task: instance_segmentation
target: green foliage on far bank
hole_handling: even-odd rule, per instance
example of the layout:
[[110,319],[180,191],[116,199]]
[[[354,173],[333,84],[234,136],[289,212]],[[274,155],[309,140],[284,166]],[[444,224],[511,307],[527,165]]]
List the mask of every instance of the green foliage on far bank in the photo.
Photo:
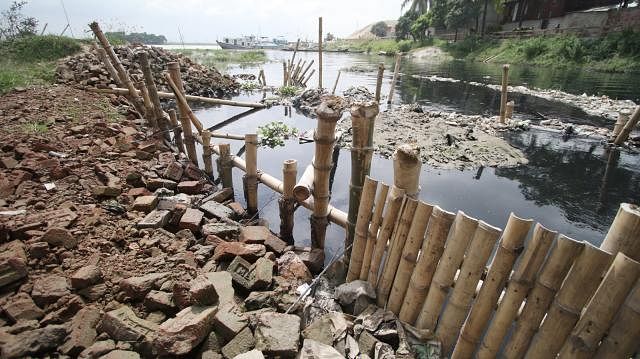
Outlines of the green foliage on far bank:
[[265,63],[268,59],[266,53],[262,50],[229,50],[217,49],[213,50],[209,49],[175,49],[174,51],[189,57],[196,62],[206,66],[211,66],[215,67],[219,70],[223,70],[228,66],[232,64],[238,64],[243,65]]
[[342,40],[337,40],[326,44],[325,49],[330,51],[345,50],[353,52],[362,52],[374,54],[383,52],[389,55],[393,55],[399,52],[407,52],[413,49],[434,45],[434,39],[426,39],[422,41],[417,41],[403,40],[399,41],[391,39],[368,39],[348,40],[344,39]]

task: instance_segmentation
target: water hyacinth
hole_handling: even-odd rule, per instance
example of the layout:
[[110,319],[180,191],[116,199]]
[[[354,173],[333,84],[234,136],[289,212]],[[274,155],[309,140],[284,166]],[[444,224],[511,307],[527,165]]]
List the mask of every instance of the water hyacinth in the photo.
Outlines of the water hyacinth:
[[297,128],[288,126],[284,123],[280,121],[275,121],[262,126],[258,126],[258,133],[260,140],[260,146],[266,146],[272,148],[280,146],[284,146],[284,141],[289,138],[293,136],[297,136],[299,132]]

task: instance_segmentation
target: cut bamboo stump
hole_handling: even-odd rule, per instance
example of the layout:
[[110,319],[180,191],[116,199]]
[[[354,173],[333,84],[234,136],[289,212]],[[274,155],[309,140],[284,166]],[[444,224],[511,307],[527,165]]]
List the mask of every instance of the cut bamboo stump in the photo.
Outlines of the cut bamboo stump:
[[584,307],[596,290],[603,276],[612,260],[612,255],[585,242],[582,252],[575,262],[549,309],[544,320],[527,351],[525,358],[551,358],[556,356],[577,322]]
[[484,271],[485,265],[501,232],[499,228],[494,227],[480,220],[466,253],[466,257],[462,263],[459,275],[448,302],[440,319],[436,331],[436,337],[442,342],[442,354],[446,355],[451,352],[470,307],[475,294],[477,285]]
[[243,178],[245,191],[245,196],[247,204],[247,210],[249,214],[253,215],[258,212],[258,196],[257,191],[258,187],[257,168],[257,155],[258,139],[257,134],[245,134],[246,162],[246,173]]
[[323,83],[322,79],[323,71],[323,25],[322,17],[319,17],[318,22],[318,88],[322,90],[323,88]]
[[330,175],[332,164],[332,155],[335,142],[335,129],[337,122],[341,116],[341,111],[338,107],[338,102],[331,99],[322,102],[316,110],[318,118],[316,130],[314,134],[315,148],[315,155],[313,164],[314,168],[314,209],[313,214],[310,218],[312,232],[311,237],[312,247],[317,248],[324,248],[326,233],[328,209],[330,194]]
[[502,342],[517,315],[522,303],[529,291],[533,286],[536,275],[539,271],[556,236],[557,232],[548,230],[538,223],[534,228],[533,237],[529,242],[521,259],[507,286],[506,291],[487,330],[476,356],[479,358],[495,358],[499,351]]
[[352,255],[350,259],[346,280],[346,283],[359,279],[367,243],[367,237],[369,226],[371,219],[378,182],[368,177],[366,177],[358,212],[352,251]]
[[[188,157],[191,162],[197,165],[198,161],[194,138],[192,129],[191,121],[188,116],[188,110],[183,103],[179,102],[177,103],[179,116],[178,118],[181,124],[184,137],[184,141]],[[168,70],[169,74],[180,91],[184,92],[184,90],[181,79],[179,63],[175,62],[168,63]]]
[[384,72],[385,68],[384,67],[384,63],[379,63],[377,77],[375,95],[375,101],[380,104],[381,94],[381,90]]
[[638,339],[640,336],[640,282],[638,282],[620,309],[607,335],[602,341],[594,357],[597,359],[620,358],[630,358],[637,351],[638,343]]
[[622,203],[612,224],[600,248],[605,251],[614,254],[618,252],[622,252],[636,261],[640,261],[640,228],[640,209],[637,205],[626,203]]
[[[478,226],[478,221],[468,216],[463,212],[459,211],[452,225],[443,254],[434,274],[427,296],[416,320],[414,312],[410,305],[411,300],[405,297],[405,301],[408,305],[403,304],[400,313],[400,319],[411,324],[415,322],[415,326],[420,328],[427,329],[433,332],[436,326],[437,319],[441,312],[444,303],[451,287],[453,286],[455,275],[463,260],[465,252]],[[409,258],[415,260],[418,251],[417,250]]]
[[140,61],[140,66],[142,70],[145,83],[148,94],[154,109],[153,114],[159,129],[162,131],[166,140],[170,141],[170,135],[168,129],[169,128],[163,112],[158,94],[158,92],[151,70],[147,53],[143,51],[137,54]]
[[303,201],[308,199],[311,195],[313,191],[314,171],[313,164],[314,160],[312,157],[312,164],[308,165],[299,180],[294,187],[293,192],[295,198],[299,201]]
[[422,163],[420,157],[419,148],[408,144],[404,144],[397,147],[392,156],[393,160],[394,174],[394,185],[405,190],[408,197],[417,198],[420,190],[419,184],[421,167]]
[[230,151],[230,145],[227,143],[222,143],[218,145],[219,152],[219,156],[217,160],[218,171],[223,188],[229,188],[233,189],[233,182],[232,171],[233,163]]
[[[397,314],[402,314],[401,311],[411,276],[415,267],[419,251],[424,240],[426,229],[433,211],[434,206],[423,202],[419,202],[414,215],[414,219],[412,223],[404,245],[387,305],[387,309]],[[399,319],[409,323],[400,315]]]
[[379,307],[385,307],[392,287],[395,276],[412,222],[414,221],[415,212],[418,201],[408,197],[405,199],[403,208],[389,245],[381,276],[376,289],[376,293],[377,303]]
[[396,83],[397,83],[400,66],[401,60],[401,55],[402,54],[398,53],[395,58],[395,63],[394,72],[387,102],[389,104],[393,103],[392,102],[395,90]]
[[635,284],[640,274],[640,264],[622,253],[618,253],[595,293],[585,308],[581,317],[559,353],[559,358],[589,358],[593,357],[602,338],[609,328],[616,313]]
[[382,183],[375,202],[375,208],[371,220],[367,235],[367,241],[365,251],[363,257],[363,262],[359,276],[359,280],[367,280],[374,250],[379,229],[382,222],[383,211],[389,190],[389,185]]
[[621,145],[625,142],[632,131],[637,125],[640,120],[640,106],[637,106],[633,114],[622,129],[620,133],[617,137],[614,143],[617,145]]
[[[354,228],[359,209],[360,199],[365,178],[370,172],[373,149],[373,132],[375,125],[375,119],[379,112],[378,104],[373,102],[356,105],[351,108],[352,132],[353,131],[351,153],[351,177],[349,189],[349,205],[348,216],[349,226],[345,241],[345,259],[349,262],[350,255],[350,251],[346,249],[350,247],[353,242],[354,236]],[[359,276],[359,271],[353,275]]]
[[213,164],[212,160],[211,139],[211,133],[206,130],[202,132],[202,141],[203,151],[202,158],[204,163],[205,169],[205,173],[211,178],[213,178]]
[[293,159],[285,160],[283,164],[283,192],[281,198],[279,199],[280,227],[280,237],[288,244],[293,245],[294,243],[293,233],[294,223],[294,213],[296,201],[293,195],[293,189],[295,185],[297,174],[297,161]]
[[615,140],[622,131],[622,130],[630,118],[631,114],[632,113],[628,110],[623,110],[619,112],[618,118],[615,124],[612,135],[612,140]]
[[514,264],[520,253],[527,235],[534,221],[519,218],[512,213],[504,230],[496,253],[469,315],[465,322],[451,358],[467,358],[473,355],[485,329]]
[[513,116],[514,109],[515,105],[514,101],[508,101],[506,105],[506,111],[505,116],[507,119],[511,119]]
[[178,149],[182,153],[186,153],[185,148],[182,137],[182,129],[177,119],[177,114],[175,109],[170,109],[168,115],[169,113],[169,117],[173,130],[174,136],[174,140]]
[[503,66],[502,82],[501,91],[500,114],[500,124],[504,124],[506,120],[507,105],[508,95],[508,85],[509,67],[508,63]]
[[377,287],[380,265],[389,240],[395,227],[396,221],[399,215],[400,208],[402,204],[405,192],[403,189],[393,186],[388,196],[381,226],[380,231],[377,237],[373,251],[367,280],[374,288]]
[[559,235],[545,263],[536,280],[533,288],[527,297],[526,303],[517,320],[515,328],[502,354],[506,359],[518,359],[523,358],[530,343],[562,283],[575,260],[583,248],[583,244],[563,235]]
[[434,206],[426,231],[425,237],[422,243],[421,252],[410,279],[402,306],[406,308],[405,313],[410,322],[415,322],[422,307],[433,278],[436,268],[444,250],[446,240],[452,224],[455,218],[455,214],[444,210],[437,206]]

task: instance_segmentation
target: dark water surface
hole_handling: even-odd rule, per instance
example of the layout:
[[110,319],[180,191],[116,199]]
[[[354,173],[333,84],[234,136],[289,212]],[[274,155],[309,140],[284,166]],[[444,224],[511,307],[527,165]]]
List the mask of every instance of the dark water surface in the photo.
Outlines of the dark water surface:
[[[511,211],[522,217],[535,219],[545,226],[579,240],[584,240],[599,245],[621,202],[637,203],[640,196],[640,157],[633,153],[607,150],[599,141],[573,138],[564,142],[559,134],[535,130],[525,132],[507,134],[506,138],[512,145],[521,149],[530,161],[529,165],[510,169],[440,170],[424,165],[422,170],[420,199],[452,211],[461,210],[474,217],[503,228]],[[430,108],[473,114],[497,114],[499,94],[491,89],[459,83],[427,81],[410,75],[437,76],[494,84],[500,81],[500,65],[472,64],[455,61],[441,64],[404,60],[394,103],[419,103]],[[640,78],[628,75],[606,74],[573,70],[566,72],[535,68],[513,67],[511,83],[546,88],[555,88],[574,93],[600,94],[639,101],[640,89],[634,85]],[[355,66],[371,70],[362,72],[343,71],[337,89],[338,94],[350,86],[359,85],[374,89],[377,64],[384,61],[386,69],[393,68],[393,59],[374,55],[329,53],[324,56],[324,87],[331,88],[339,70]],[[317,121],[296,113],[286,116],[283,106],[258,111],[226,126],[218,131],[236,134],[256,133],[257,127],[278,120],[311,133]],[[273,149],[258,148],[258,168],[282,179],[282,162],[287,159],[298,160],[298,178],[313,156],[314,143],[300,144],[295,140],[286,141],[286,146]],[[606,119],[588,116],[578,109],[559,103],[522,95],[515,100],[520,104],[517,115],[523,118],[533,118],[539,112],[575,123],[606,124]],[[351,160],[349,151],[340,150],[332,191],[331,204],[345,211],[348,207],[348,190]],[[230,67],[229,73],[257,73],[260,68],[264,68],[268,84],[282,84],[282,59],[291,57],[291,53],[274,51],[267,54],[273,61],[260,66]],[[276,194],[265,186],[259,185],[259,205],[261,216],[270,222],[272,231],[279,231],[279,221]],[[209,127],[246,110],[242,108],[211,107],[198,109],[196,113],[205,126]],[[301,207],[296,213],[294,234],[298,245],[310,245],[309,211]],[[393,180],[392,161],[374,155],[371,176],[390,184]],[[336,225],[330,225],[327,235],[327,252],[329,257],[343,246],[344,231]],[[234,183],[237,200],[243,201],[241,171],[234,168]],[[262,92],[237,96],[241,100],[260,100]],[[388,93],[392,74],[387,69],[382,93]],[[230,140],[233,154],[242,150],[243,142]],[[300,53],[298,57],[304,60],[317,59],[317,53]],[[308,85],[317,86],[315,74]]]

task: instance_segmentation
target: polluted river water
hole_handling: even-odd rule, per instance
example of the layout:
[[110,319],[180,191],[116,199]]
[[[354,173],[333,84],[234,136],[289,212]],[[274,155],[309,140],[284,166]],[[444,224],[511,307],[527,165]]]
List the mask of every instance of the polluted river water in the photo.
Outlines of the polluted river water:
[[[640,193],[640,164],[638,152],[608,150],[599,139],[576,138],[562,139],[562,134],[536,129],[520,132],[507,132],[502,135],[511,145],[523,151],[530,164],[512,168],[479,168],[468,170],[445,170],[423,165],[420,178],[421,190],[419,198],[449,211],[463,210],[466,214],[503,228],[511,212],[523,218],[532,218],[548,228],[578,240],[584,240],[596,245],[600,244],[621,202],[637,203]],[[467,85],[464,81],[472,81],[489,84],[500,84],[501,66],[494,64],[473,64],[457,61],[436,62],[419,59],[403,58],[393,105],[404,103],[417,103],[430,110],[453,111],[464,114],[497,115],[500,94],[491,88]],[[602,95],[639,102],[640,90],[636,85],[639,75],[604,74],[575,70],[563,71],[513,66],[510,84],[544,88],[552,88],[576,94]],[[335,94],[340,94],[349,87],[360,86],[375,90],[377,64],[383,61],[386,69],[382,89],[382,94],[389,94],[394,58],[375,55],[339,53],[326,53],[323,58],[324,86],[331,89],[339,70],[343,70]],[[557,118],[565,122],[613,127],[611,120],[589,115],[573,106],[528,95],[515,94],[510,97],[516,101],[515,119],[540,120],[540,116]],[[256,133],[258,127],[274,121],[280,121],[311,137],[317,121],[296,111],[286,112],[284,106],[274,106],[250,114],[215,130],[235,134]],[[296,137],[275,148],[260,147],[258,151],[258,169],[282,179],[282,163],[288,159],[298,160],[298,179],[313,157],[314,143],[300,143]],[[349,150],[340,148],[334,170],[331,200],[332,206],[347,211],[351,161]],[[278,86],[282,83],[282,60],[290,58],[291,52],[267,51],[268,62],[258,65],[230,65],[226,71],[231,74],[250,73],[256,75],[260,69],[264,70],[267,84]],[[260,217],[268,221],[273,232],[279,230],[278,195],[264,185],[258,188]],[[207,128],[248,110],[235,107],[196,107],[196,114]],[[300,207],[295,214],[294,236],[297,245],[310,246],[309,211]],[[393,183],[392,161],[374,154],[370,176],[386,183]],[[328,228],[326,246],[327,260],[343,246],[344,230],[332,223]],[[234,168],[235,199],[243,203],[242,172]],[[264,96],[260,90],[236,96],[235,100],[258,101]],[[244,155],[243,141],[221,140],[231,144],[232,153]],[[464,80],[463,82],[433,82],[420,77],[435,76]],[[302,53],[296,57],[309,61],[317,58],[317,53]],[[318,86],[315,74],[307,84],[311,87]],[[382,104],[381,111],[388,105]]]

